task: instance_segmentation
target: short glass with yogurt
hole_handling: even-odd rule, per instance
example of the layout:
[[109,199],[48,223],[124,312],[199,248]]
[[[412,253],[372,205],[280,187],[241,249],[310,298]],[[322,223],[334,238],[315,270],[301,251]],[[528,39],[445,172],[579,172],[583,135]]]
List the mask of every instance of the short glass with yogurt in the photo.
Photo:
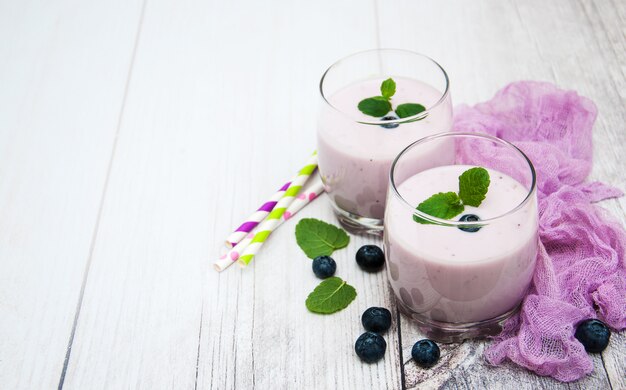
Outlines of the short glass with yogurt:
[[[393,158],[409,144],[425,136],[450,130],[452,125],[452,109],[448,76],[442,67],[427,56],[409,51],[390,49],[381,49],[360,52],[339,60],[324,73],[320,83],[322,101],[317,123],[317,140],[319,159],[319,171],[337,217],[343,226],[354,233],[367,232],[378,233],[382,231],[389,172]],[[394,116],[393,111],[382,117],[367,116],[358,109],[358,103],[365,98],[381,95],[380,88],[382,81],[392,77],[396,84],[396,91],[390,100],[394,108],[403,103],[418,103],[426,109],[415,115],[400,119],[382,120],[385,116]]]
[[[450,342],[500,333],[502,322],[516,311],[530,284],[534,271],[538,247],[538,214],[534,166],[521,150],[506,141],[486,135],[470,133],[445,133],[424,138],[412,144],[399,154],[392,165],[385,217],[384,245],[387,261],[388,278],[401,311],[416,321],[429,337],[442,342]],[[477,207],[465,206],[464,212],[449,220],[434,217],[415,209],[422,202],[438,192],[458,191],[460,174],[476,165],[485,168],[491,177],[486,199]],[[431,158],[424,158],[441,149],[454,151]],[[474,216],[465,222],[461,221],[464,215]],[[430,223],[417,223],[417,219]]]

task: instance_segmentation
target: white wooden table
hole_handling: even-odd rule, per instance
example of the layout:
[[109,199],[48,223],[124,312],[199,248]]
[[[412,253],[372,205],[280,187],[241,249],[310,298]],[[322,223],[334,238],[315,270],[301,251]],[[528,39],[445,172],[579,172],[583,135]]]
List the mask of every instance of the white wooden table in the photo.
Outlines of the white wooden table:
[[[568,386],[509,365],[491,368],[482,360],[483,341],[445,346],[440,368],[421,371],[410,359],[410,347],[421,335],[411,323],[399,315],[386,337],[389,347],[383,362],[365,366],[353,354],[353,343],[361,332],[360,313],[373,304],[394,308],[384,273],[366,274],[352,260],[357,248],[376,239],[354,236],[348,249],[337,252],[338,274],[357,288],[360,296],[344,311],[327,317],[307,313],[303,300],[318,282],[293,238],[294,220],[280,228],[248,269],[233,268],[219,275],[209,267],[227,233],[298,167],[315,146],[314,130],[320,75],[329,64],[346,54],[373,47],[402,47],[430,54],[450,72],[454,102],[473,103],[487,99],[508,82],[521,79],[549,80],[593,99],[600,111],[595,127],[595,178],[626,189],[624,170],[626,107],[626,2],[618,0],[434,1],[195,1],[191,0],[25,1],[0,0],[0,389],[205,389],[484,388],[626,388],[626,335],[614,335],[607,351],[594,357],[594,374]],[[325,196],[301,213],[334,222]],[[625,198],[602,203],[625,223]]]

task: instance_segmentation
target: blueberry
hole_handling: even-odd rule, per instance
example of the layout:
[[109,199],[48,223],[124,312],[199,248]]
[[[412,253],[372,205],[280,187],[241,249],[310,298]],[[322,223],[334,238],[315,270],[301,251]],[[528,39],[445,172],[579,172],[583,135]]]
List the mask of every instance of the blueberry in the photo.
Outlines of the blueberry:
[[[397,123],[384,123],[379,126],[389,129],[396,128],[400,125]],[[398,117],[391,115],[387,116],[386,116],[381,119],[383,121],[387,121],[400,119]]]
[[370,332],[365,332],[356,340],[355,347],[356,353],[362,361],[369,363],[373,363],[379,360],[384,356],[387,346],[384,338],[376,333]]
[[370,307],[362,314],[361,321],[365,329],[372,332],[380,333],[384,333],[390,328],[391,324],[391,314],[389,310],[385,308],[379,307]]
[[[480,221],[480,219],[477,215],[471,214],[464,214],[459,220],[459,222],[473,222]],[[476,232],[482,228],[480,227],[466,227],[460,226],[459,229],[466,232],[472,232],[470,233]]]
[[608,345],[611,333],[610,329],[601,321],[594,319],[588,319],[579,324],[575,333],[575,338],[581,342],[587,352],[596,353],[602,352]]
[[312,269],[316,276],[321,279],[325,279],[335,274],[336,268],[336,262],[329,256],[318,256],[313,260],[312,265]]
[[427,368],[434,366],[438,362],[440,355],[440,349],[436,343],[428,339],[424,339],[415,343],[413,347],[411,352],[412,356],[415,361],[420,367]]
[[381,248],[375,245],[364,245],[357,251],[356,256],[356,261],[359,266],[364,270],[370,272],[374,272],[380,270],[383,266],[385,262],[385,257],[383,252]]

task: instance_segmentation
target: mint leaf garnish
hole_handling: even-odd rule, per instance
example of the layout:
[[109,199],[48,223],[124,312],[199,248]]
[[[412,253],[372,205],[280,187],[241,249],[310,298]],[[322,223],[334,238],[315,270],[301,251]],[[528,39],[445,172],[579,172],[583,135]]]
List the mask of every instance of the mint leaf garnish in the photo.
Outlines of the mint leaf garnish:
[[321,282],[308,296],[305,303],[308,310],[315,313],[326,314],[330,314],[341,310],[345,308],[356,298],[357,294],[356,289],[338,277],[331,277]]
[[[437,218],[446,219],[451,219],[464,211],[465,205],[478,207],[486,197],[490,183],[489,173],[485,168],[479,167],[475,167],[467,170],[459,176],[459,191],[458,195],[454,192],[438,193],[425,200],[417,206],[417,210]],[[428,224],[433,223],[413,214],[413,221],[423,224]]]
[[485,198],[490,184],[490,179],[487,170],[481,167],[475,167],[464,172],[459,178],[459,197],[462,201],[464,205],[470,205],[468,206],[478,207]]
[[394,80],[390,78],[386,79],[381,85],[381,91],[382,97],[386,98],[388,100],[395,94],[396,90],[396,84]]
[[[393,110],[392,104],[390,102],[391,98],[396,94],[396,83],[391,77],[382,82],[380,89],[381,91],[381,96],[375,96],[361,100],[358,104],[358,109],[366,115],[376,117],[382,117]],[[404,118],[416,115],[426,109],[423,105],[414,103],[406,103],[398,106],[395,111],[399,118]]]
[[361,101],[358,105],[358,109],[365,114],[370,116],[379,117],[385,116],[391,109],[391,104],[385,98],[381,96],[376,97],[368,98]]
[[[432,216],[443,219],[450,219],[463,212],[464,208],[463,204],[461,204],[459,197],[455,192],[448,192],[444,193],[439,193],[432,196],[418,205],[417,210]],[[413,217],[414,221],[424,224],[432,223],[415,215]]]
[[311,218],[306,218],[300,220],[296,226],[295,233],[297,243],[309,258],[313,259],[319,256],[331,255],[334,250],[346,247],[350,241],[349,237],[345,231],[335,226],[319,220]]
[[404,118],[416,115],[421,112],[425,111],[425,107],[420,104],[410,103],[406,103],[398,106],[395,111],[399,118]]

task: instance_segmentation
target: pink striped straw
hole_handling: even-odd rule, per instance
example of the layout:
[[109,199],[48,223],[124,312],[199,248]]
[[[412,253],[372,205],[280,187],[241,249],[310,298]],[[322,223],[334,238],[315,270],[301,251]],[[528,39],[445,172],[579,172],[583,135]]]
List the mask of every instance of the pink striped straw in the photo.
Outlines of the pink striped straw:
[[239,226],[234,232],[230,234],[225,243],[228,248],[233,248],[251,232],[259,223],[265,219],[268,214],[272,211],[279,200],[280,200],[291,183],[291,180],[284,184],[277,192],[272,195],[270,199],[258,208],[256,212],[249,216],[246,221]]
[[[307,187],[302,189],[301,192],[294,200],[284,213],[276,228],[289,219],[295,214],[319,196],[324,191],[324,187],[319,177],[315,177],[311,183],[308,183]],[[218,260],[214,262],[214,269],[220,273],[233,264],[237,262],[241,254],[251,242],[257,232],[254,231],[246,235],[235,247],[230,249],[227,253],[223,254]]]

